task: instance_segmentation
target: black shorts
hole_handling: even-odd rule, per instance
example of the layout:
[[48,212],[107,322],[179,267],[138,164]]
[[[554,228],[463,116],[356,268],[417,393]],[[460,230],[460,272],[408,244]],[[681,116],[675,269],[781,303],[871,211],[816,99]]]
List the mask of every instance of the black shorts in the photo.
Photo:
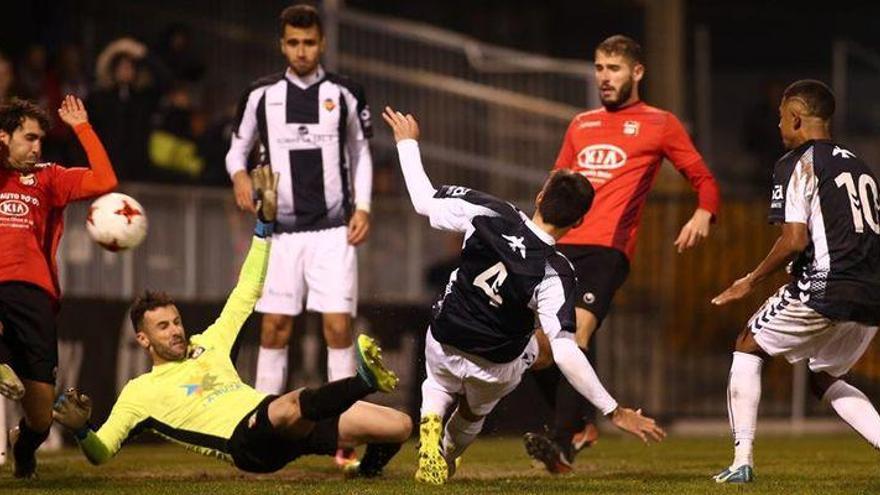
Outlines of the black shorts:
[[620,288],[628,276],[630,267],[628,259],[624,253],[616,249],[602,246],[588,245],[570,245],[560,244],[557,249],[567,257],[574,267],[577,278],[576,294],[577,298],[576,306],[590,311],[598,320],[597,329],[608,313],[616,291]]
[[0,286],[0,322],[3,326],[1,340],[11,355],[11,364],[19,378],[55,384],[58,361],[57,331],[56,318],[58,308],[57,301],[41,288],[33,284],[22,282],[2,282]]
[[339,416],[317,422],[314,428],[306,437],[299,439],[290,439],[281,435],[269,421],[268,412],[269,404],[278,397],[269,395],[259,405],[239,422],[227,444],[228,450],[236,467],[244,471],[256,473],[268,473],[276,471],[303,455],[334,455],[338,444],[338,428]]

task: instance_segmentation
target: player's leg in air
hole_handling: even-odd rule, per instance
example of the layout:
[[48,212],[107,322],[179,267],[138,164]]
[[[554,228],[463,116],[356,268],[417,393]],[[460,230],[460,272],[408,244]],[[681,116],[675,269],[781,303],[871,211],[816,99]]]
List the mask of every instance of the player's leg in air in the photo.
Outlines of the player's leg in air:
[[406,414],[386,407],[359,401],[374,391],[391,392],[397,387],[398,379],[394,373],[384,367],[379,347],[368,337],[360,335],[357,342],[357,374],[319,387],[293,391],[271,401],[265,409],[260,409],[248,423],[245,431],[236,431],[231,439],[233,460],[240,469],[253,472],[271,472],[279,469],[299,456],[307,454],[321,454],[332,455],[340,447],[352,447],[366,443],[368,449],[359,464],[349,466],[350,474],[370,477],[379,475],[384,467],[398,451],[411,432],[411,421]]
[[[765,311],[786,296],[780,291],[752,319],[749,325],[738,337],[731,367],[728,391],[728,406],[734,441],[734,459],[732,464],[714,477],[717,483],[745,483],[754,481],[753,444],[761,392],[761,371],[764,358],[782,354],[791,362],[809,358],[811,389],[818,399],[828,402],[838,415],[876,449],[880,449],[880,416],[866,395],[842,378],[864,353],[877,331],[877,327],[854,322],[833,322],[795,301],[769,315]],[[790,323],[795,313],[801,318],[795,326]],[[758,324],[758,317],[766,318]]]

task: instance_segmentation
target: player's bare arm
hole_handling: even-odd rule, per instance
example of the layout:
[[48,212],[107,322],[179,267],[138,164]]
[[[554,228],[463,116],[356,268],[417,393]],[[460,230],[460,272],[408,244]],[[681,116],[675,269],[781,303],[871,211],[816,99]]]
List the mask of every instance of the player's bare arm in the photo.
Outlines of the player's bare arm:
[[240,210],[255,213],[256,209],[254,203],[252,193],[253,187],[251,179],[246,171],[242,170],[235,173],[232,178],[234,194],[236,204]]
[[751,292],[757,284],[771,274],[782,268],[809,245],[809,235],[806,224],[800,223],[785,223],[782,227],[782,233],[771,250],[761,263],[750,273],[734,282],[731,286],[712,300],[713,305],[722,305],[743,298]]
[[702,208],[697,208],[693,215],[683,227],[674,243],[679,253],[696,246],[709,235],[712,218],[712,213]]

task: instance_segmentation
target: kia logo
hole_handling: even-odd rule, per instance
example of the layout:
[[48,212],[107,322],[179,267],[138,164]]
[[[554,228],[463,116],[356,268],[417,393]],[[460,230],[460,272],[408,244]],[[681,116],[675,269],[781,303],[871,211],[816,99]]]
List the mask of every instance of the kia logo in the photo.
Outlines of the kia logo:
[[29,207],[23,202],[19,200],[9,199],[0,203],[0,213],[9,216],[14,216],[19,217],[27,215],[29,212]]
[[608,144],[598,144],[589,146],[581,150],[577,157],[579,165],[584,168],[593,169],[613,169],[621,167],[625,164],[627,156],[625,152],[620,148],[616,146]]

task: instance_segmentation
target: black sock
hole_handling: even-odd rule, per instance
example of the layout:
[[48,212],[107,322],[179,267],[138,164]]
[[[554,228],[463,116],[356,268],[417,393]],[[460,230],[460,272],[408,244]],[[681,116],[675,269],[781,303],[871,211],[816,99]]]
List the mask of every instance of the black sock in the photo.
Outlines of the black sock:
[[360,462],[359,470],[361,475],[368,477],[378,476],[384,467],[397,453],[401,448],[402,444],[398,443],[383,443],[381,444],[368,444],[364,455]]
[[543,398],[548,406],[553,410],[556,406],[556,391],[562,374],[554,364],[549,367],[541,370],[532,371],[532,375]]
[[306,388],[299,394],[299,404],[302,417],[312,421],[318,421],[340,415],[353,405],[357,401],[376,391],[358,376],[353,376],[325,384],[316,388]]
[[28,457],[32,457],[37,448],[45,441],[49,434],[49,429],[42,432],[35,431],[27,425],[23,417],[19,423],[20,434],[17,442],[16,442],[14,455],[19,459],[23,459]]
[[[554,441],[568,453],[571,449],[571,440],[575,433],[584,429],[589,417],[595,418],[595,408],[578,392],[571,385],[564,377],[559,383],[557,390],[556,405],[554,424]],[[586,352],[587,358],[590,359],[590,352]]]

